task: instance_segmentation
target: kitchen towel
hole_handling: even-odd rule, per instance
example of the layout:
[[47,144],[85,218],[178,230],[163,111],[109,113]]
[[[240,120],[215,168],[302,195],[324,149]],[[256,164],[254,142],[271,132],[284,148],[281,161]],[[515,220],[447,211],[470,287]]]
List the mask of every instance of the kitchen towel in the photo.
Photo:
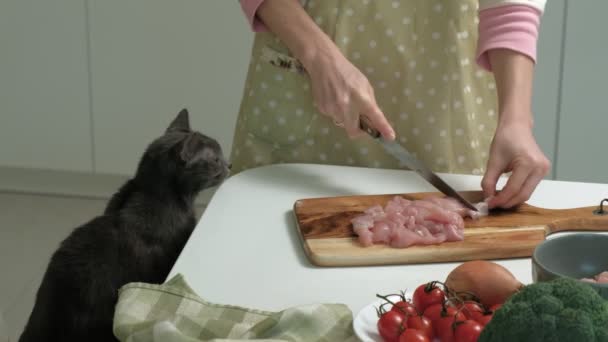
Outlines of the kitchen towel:
[[178,274],[167,282],[159,285],[144,283],[129,283],[121,288],[115,311],[113,331],[116,337],[123,342],[157,342],[164,341],[187,342],[214,341],[222,342],[252,340],[261,341],[358,341],[352,328],[353,316],[349,308],[345,304],[322,303],[288,308],[277,312],[272,312],[230,305],[224,305],[207,302],[196,294],[190,287],[182,275]]

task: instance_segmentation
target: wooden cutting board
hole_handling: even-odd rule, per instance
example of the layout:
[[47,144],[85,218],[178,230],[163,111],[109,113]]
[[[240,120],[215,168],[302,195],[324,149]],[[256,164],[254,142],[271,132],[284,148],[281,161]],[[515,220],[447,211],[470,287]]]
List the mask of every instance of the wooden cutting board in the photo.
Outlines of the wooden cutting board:
[[[395,194],[408,199],[422,199],[429,196],[443,196],[438,193],[413,193],[302,199],[295,202],[293,209],[297,223],[297,229],[306,254],[310,261],[317,266],[358,266],[444,262],[458,262],[479,259],[496,259],[530,257],[538,244],[545,240],[546,236],[552,233],[562,231],[608,231],[608,210],[603,215],[595,213],[602,199],[598,199],[598,206],[558,210],[540,208],[524,204],[515,209],[492,211],[490,215],[477,220],[465,219],[465,237],[463,241],[423,246],[413,246],[406,248],[395,248],[379,244],[367,248],[360,245],[349,220],[373,205],[385,205]],[[462,192],[464,197],[474,203],[482,200],[482,193],[477,191]]]

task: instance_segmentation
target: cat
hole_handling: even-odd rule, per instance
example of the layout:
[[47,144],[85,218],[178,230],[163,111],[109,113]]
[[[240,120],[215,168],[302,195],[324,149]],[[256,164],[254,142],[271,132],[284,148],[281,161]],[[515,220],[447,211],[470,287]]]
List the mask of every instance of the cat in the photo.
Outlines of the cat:
[[200,191],[220,184],[229,176],[230,166],[224,157],[221,147],[216,140],[190,129],[188,109],[182,109],[164,133],[150,144],[141,158],[134,176],[125,183],[110,199],[103,214],[76,228],[60,245],[51,258],[36,296],[34,307],[19,342],[63,341],[118,341],[112,333],[114,309],[119,288],[130,282],[163,283],[196,224],[194,205],[195,198]]

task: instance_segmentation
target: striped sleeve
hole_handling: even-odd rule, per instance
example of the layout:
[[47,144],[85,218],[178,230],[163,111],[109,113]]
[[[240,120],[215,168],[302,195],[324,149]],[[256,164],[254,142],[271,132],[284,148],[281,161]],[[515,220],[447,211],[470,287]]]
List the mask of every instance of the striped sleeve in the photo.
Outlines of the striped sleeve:
[[256,15],[257,10],[264,0],[239,0],[242,10],[252,31],[255,32],[263,32],[268,31],[266,27],[263,23]]
[[528,6],[534,8],[540,12],[543,13],[545,9],[546,4],[546,0],[479,0],[479,10],[482,11],[487,9],[499,7],[504,6],[515,5],[519,5]]
[[509,49],[525,55],[536,63],[537,53],[536,49],[541,17],[545,7],[545,0],[508,0],[504,1],[494,0],[480,0],[479,17],[479,37],[476,56],[476,61],[479,66],[488,71],[492,70],[488,55],[489,51],[493,49]]

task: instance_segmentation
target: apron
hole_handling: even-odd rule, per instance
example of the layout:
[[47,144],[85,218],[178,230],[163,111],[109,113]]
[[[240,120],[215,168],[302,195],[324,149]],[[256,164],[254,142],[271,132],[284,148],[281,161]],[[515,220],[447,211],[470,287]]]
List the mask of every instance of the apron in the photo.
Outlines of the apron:
[[[414,155],[436,172],[468,174],[483,174],[497,121],[497,97],[493,75],[474,64],[477,44],[478,0],[417,0],[389,1],[355,0],[351,1],[329,0],[310,0],[301,2],[306,11],[317,24],[336,44],[344,55],[367,77],[374,89],[377,103],[395,130],[399,142]],[[231,154],[233,175],[247,169],[277,163],[312,163],[395,169],[405,167],[368,136],[351,140],[342,128],[335,126],[331,118],[318,112],[313,105],[310,80],[301,66],[285,46],[270,31],[255,34],[251,60],[236,125]]]

